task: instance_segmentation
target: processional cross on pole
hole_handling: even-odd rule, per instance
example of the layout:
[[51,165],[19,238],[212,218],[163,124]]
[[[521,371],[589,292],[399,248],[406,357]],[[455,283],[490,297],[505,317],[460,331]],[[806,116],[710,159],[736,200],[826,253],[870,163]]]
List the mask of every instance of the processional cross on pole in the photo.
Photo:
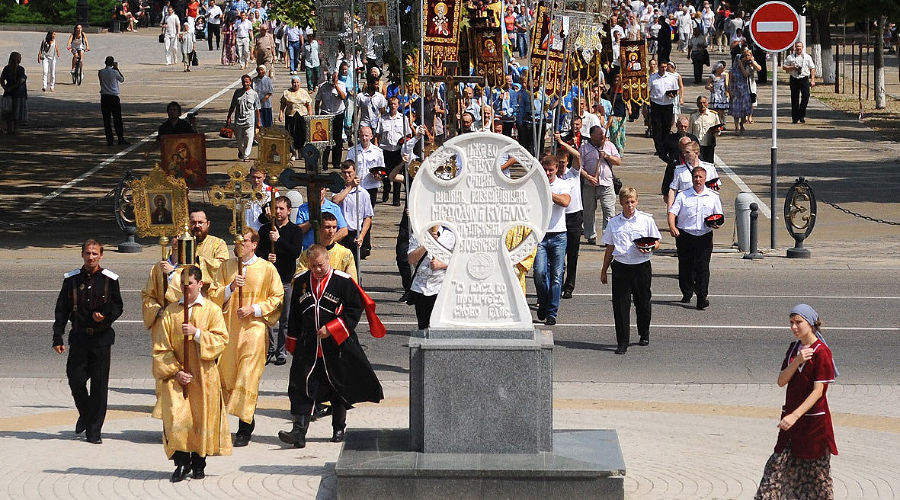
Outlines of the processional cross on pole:
[[[213,205],[218,206],[225,206],[232,210],[232,223],[229,230],[233,236],[238,259],[238,274],[242,274],[243,261],[242,248],[244,229],[244,211],[246,204],[252,201],[261,201],[264,196],[261,191],[249,189],[249,185],[245,181],[246,173],[240,166],[236,166],[229,173],[230,180],[226,183],[224,187],[215,185],[210,190],[210,198]],[[242,287],[238,289],[238,301],[239,307],[243,307],[242,300]]]
[[320,243],[319,227],[321,226],[322,218],[321,207],[322,201],[320,192],[322,187],[328,187],[342,184],[340,175],[335,172],[329,173],[323,172],[320,166],[321,152],[319,145],[312,143],[307,143],[301,151],[305,166],[305,171],[297,172],[290,168],[284,170],[279,179],[280,183],[290,189],[302,184],[307,187],[307,201],[309,213],[309,219],[316,243]]
[[[431,255],[448,264],[447,272],[433,310],[430,323],[430,329],[532,329],[531,314],[513,267],[530,253],[543,237],[549,225],[552,203],[548,179],[538,161],[517,142],[499,133],[469,133],[452,138],[423,162],[410,192],[410,227],[417,239]],[[505,237],[508,231],[517,226],[525,226],[531,229],[531,235],[510,251],[506,248]],[[454,249],[446,249],[430,235],[429,228],[442,225],[456,236]],[[512,156],[527,170],[521,178],[513,179],[505,176],[499,167]],[[450,180],[440,179],[433,171],[448,162],[459,162],[458,175]]]

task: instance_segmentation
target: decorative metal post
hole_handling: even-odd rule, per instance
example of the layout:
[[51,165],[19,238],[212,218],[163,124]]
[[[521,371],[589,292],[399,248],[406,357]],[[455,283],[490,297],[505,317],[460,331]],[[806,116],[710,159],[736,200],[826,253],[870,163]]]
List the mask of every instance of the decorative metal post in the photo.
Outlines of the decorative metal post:
[[787,250],[787,258],[809,258],[811,254],[809,250],[803,247],[803,242],[811,233],[814,227],[817,213],[816,200],[813,192],[804,177],[799,177],[789,190],[785,198],[784,209],[784,217],[786,226],[789,233],[795,240],[795,246]]
[[127,240],[119,244],[118,251],[121,253],[138,253],[142,251],[142,247],[139,243],[135,242],[135,235],[137,232],[137,227],[135,223],[133,192],[131,185],[131,181],[135,179],[133,173],[129,170],[118,183],[116,188],[114,202],[114,213],[118,227],[126,234]]

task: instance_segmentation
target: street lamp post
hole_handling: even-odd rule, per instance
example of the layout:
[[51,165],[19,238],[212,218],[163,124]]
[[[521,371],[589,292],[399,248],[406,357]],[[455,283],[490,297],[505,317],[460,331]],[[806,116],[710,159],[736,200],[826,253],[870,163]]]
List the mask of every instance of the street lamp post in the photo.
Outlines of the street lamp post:
[[76,20],[77,24],[81,24],[83,28],[87,28],[89,25],[89,11],[88,0],[78,0],[76,7]]

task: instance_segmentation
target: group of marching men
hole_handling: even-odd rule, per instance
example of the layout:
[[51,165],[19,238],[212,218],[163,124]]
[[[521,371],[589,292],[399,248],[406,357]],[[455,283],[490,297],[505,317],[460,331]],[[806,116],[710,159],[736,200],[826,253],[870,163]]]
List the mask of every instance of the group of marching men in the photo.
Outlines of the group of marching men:
[[[299,257],[304,266],[285,287],[272,260],[256,256],[261,233],[249,227],[231,257],[225,241],[209,234],[210,222],[204,210],[195,210],[190,213],[190,230],[196,241],[196,263],[183,266],[176,253],[154,265],[142,294],[143,323],[152,332],[152,370],[156,383],[157,400],[152,416],[163,420],[163,443],[167,457],[176,463],[171,482],[205,478],[206,456],[231,454],[233,447],[247,446],[254,430],[260,380],[267,360],[269,329],[281,319],[283,307],[289,309],[286,348],[293,355],[288,390],[293,427],[278,434],[281,441],[298,448],[305,447],[305,435],[318,403],[330,401],[334,442],[344,441],[347,409],[362,401],[379,402],[383,397],[382,388],[358,342],[355,329],[365,308],[373,335],[382,336],[385,330],[374,315],[374,304],[350,275],[332,266],[328,249],[336,244],[332,241],[310,246]],[[85,267],[67,274],[55,309],[54,348],[61,353],[66,351],[62,338],[67,321],[72,321],[67,375],[79,412],[76,433],[86,430],[89,443],[101,443],[100,432],[106,411],[110,348],[114,334],[111,324],[123,311],[117,275],[99,267],[103,246],[90,239],[81,250]],[[232,441],[227,413],[239,418],[238,428]],[[78,302],[80,296],[93,290],[93,294]],[[260,229],[272,232],[272,223]],[[91,394],[85,387],[91,378]]]

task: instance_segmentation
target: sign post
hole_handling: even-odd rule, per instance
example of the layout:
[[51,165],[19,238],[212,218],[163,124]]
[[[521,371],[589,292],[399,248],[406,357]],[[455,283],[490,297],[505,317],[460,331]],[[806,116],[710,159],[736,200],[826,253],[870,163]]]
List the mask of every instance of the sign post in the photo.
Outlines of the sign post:
[[778,79],[777,74],[778,66],[777,53],[790,48],[796,40],[800,30],[800,19],[797,13],[789,4],[779,1],[770,1],[759,6],[753,13],[750,20],[750,28],[753,39],[759,47],[768,52],[776,54],[773,63],[772,94],[772,140],[770,164],[770,202],[771,212],[770,226],[771,248],[776,248],[776,222],[775,207],[777,203],[777,86]]

